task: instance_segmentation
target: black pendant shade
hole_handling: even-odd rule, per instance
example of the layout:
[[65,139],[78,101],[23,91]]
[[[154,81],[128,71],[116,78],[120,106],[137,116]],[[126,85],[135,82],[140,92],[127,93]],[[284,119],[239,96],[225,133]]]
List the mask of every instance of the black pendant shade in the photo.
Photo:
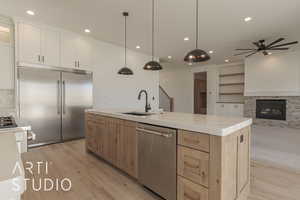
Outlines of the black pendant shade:
[[185,56],[184,61],[190,63],[195,63],[202,62],[206,61],[210,59],[210,56],[204,51],[200,49],[196,49],[191,51]]
[[123,75],[133,75],[133,71],[129,68],[128,67],[125,67],[121,68],[118,72],[118,74]]
[[161,65],[156,61],[151,61],[147,63],[146,63],[143,69],[146,70],[150,70],[154,71],[161,70],[163,69]]
[[155,32],[154,27],[155,29],[154,24],[154,0],[152,0],[152,61],[147,62],[144,66],[143,69],[146,70],[156,71],[161,70],[163,69],[159,62],[155,61],[154,58],[154,36]]
[[199,14],[199,0],[196,0],[196,49],[195,49],[191,51],[184,57],[184,61],[189,63],[190,64],[202,62],[206,61],[210,59],[210,57],[205,51],[198,48],[198,38],[199,26],[198,22]]
[[127,12],[123,12],[123,16],[125,17],[125,66],[118,71],[118,74],[123,75],[133,75],[133,71],[129,68],[127,66],[127,28],[126,17],[130,16],[129,15],[129,13]]

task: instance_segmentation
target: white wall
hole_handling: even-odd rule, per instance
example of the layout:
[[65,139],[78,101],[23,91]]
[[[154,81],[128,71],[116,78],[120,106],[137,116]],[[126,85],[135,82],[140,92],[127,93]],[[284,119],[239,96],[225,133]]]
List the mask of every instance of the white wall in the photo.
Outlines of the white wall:
[[164,69],[160,72],[159,79],[160,84],[170,96],[174,98],[174,111],[177,112],[193,113],[193,80],[193,76],[190,70],[192,69],[188,66],[184,65],[179,66],[175,64],[169,63],[163,63],[163,65]]
[[300,51],[296,52],[291,52],[279,54],[275,54],[268,56],[259,55],[246,59],[245,64],[245,96],[300,96]]
[[[94,107],[102,109],[120,109],[139,110],[143,110],[145,105],[145,101],[143,96],[141,101],[137,100],[138,92],[142,89],[146,89],[149,94],[149,98],[152,108],[158,109],[159,97],[159,72],[147,71],[143,69],[144,64],[149,61],[152,57],[132,51],[128,51],[128,66],[133,70],[134,74],[133,76],[126,76],[118,75],[117,73],[120,68],[124,66],[124,48],[104,42],[95,41],[95,49],[93,54],[94,66],[93,72],[94,88]],[[154,95],[155,100],[151,100]]]

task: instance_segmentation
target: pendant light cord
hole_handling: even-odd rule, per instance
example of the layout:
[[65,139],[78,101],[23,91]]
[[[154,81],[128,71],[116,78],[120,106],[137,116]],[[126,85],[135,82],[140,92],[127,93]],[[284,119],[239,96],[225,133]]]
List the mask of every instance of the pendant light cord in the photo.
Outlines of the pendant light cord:
[[127,65],[127,17],[125,14],[125,68]]
[[196,0],[196,49],[198,49],[198,33],[199,29],[198,31],[199,27],[198,29],[199,24],[198,19],[199,21],[199,0]]
[[153,29],[155,29],[154,24],[154,16],[155,12],[154,14],[154,9],[155,3],[154,5],[154,0],[152,0],[152,61],[154,61],[154,39],[155,41],[154,34],[155,30]]

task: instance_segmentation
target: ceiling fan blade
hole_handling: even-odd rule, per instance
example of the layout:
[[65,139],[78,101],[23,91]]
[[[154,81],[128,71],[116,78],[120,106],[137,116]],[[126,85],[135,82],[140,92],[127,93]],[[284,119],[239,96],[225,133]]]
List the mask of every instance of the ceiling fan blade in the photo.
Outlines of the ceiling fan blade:
[[272,49],[267,49],[270,50],[289,50],[289,48],[270,48]]
[[255,52],[250,54],[245,57],[249,57],[257,53],[258,51]]
[[287,43],[278,45],[272,46],[269,48],[273,48],[285,46],[296,44],[298,44],[298,41],[294,41],[294,42]]
[[257,50],[255,49],[235,49],[238,51],[244,51],[253,50]]
[[242,52],[243,53],[234,54],[234,56],[245,55],[243,54],[248,54],[254,51],[253,49],[252,51]]
[[280,38],[275,41],[266,46],[266,48],[268,48],[275,44],[280,42],[284,40],[286,38]]

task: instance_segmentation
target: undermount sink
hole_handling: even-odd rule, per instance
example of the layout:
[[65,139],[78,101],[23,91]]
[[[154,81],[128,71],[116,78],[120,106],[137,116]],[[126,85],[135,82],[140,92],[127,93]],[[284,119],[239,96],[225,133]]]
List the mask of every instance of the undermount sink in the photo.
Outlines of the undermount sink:
[[146,116],[153,115],[153,113],[141,112],[127,112],[125,113],[121,113],[124,114],[128,115],[141,116]]

